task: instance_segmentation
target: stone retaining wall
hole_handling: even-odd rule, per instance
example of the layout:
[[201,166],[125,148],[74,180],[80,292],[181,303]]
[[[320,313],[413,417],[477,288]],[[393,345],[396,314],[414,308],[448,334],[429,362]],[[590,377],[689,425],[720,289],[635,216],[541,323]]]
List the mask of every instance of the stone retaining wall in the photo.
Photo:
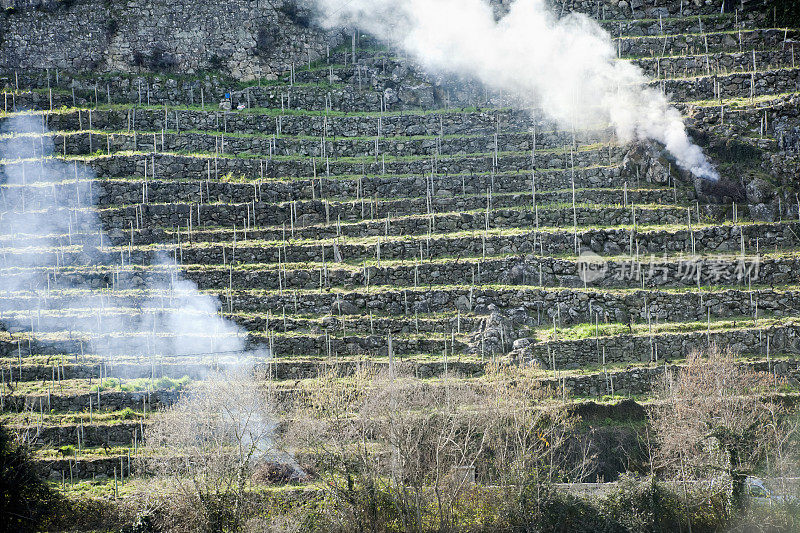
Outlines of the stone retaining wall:
[[534,345],[533,352],[535,358],[543,368],[552,369],[554,364],[556,369],[574,369],[589,365],[597,365],[619,363],[665,361],[684,358],[690,353],[697,350],[706,350],[710,344],[728,347],[737,353],[767,357],[767,338],[771,355],[778,353],[785,355],[800,353],[800,326],[768,326],[762,330],[748,329],[744,330],[659,334],[652,337],[645,335],[623,335],[575,340],[550,341]]
[[184,73],[193,73],[206,69],[227,71],[235,78],[273,77],[289,68],[292,63],[302,64],[325,55],[327,46],[339,41],[313,27],[305,9],[297,10],[295,1],[232,0],[223,4],[207,0],[193,0],[189,2],[169,2],[158,0],[139,2],[84,0],[61,2],[54,0],[3,0],[2,4],[6,11],[0,22],[0,66],[5,69],[54,68],[71,71],[99,70],[103,71],[172,70]]
[[[542,383],[559,390],[563,387],[571,394],[577,396],[590,396],[594,397],[610,394],[626,396],[632,396],[646,394],[652,391],[653,387],[664,375],[665,369],[669,372],[677,372],[679,367],[672,365],[663,365],[649,368],[639,368],[605,374],[601,373],[584,376],[566,376],[557,380],[546,380]],[[747,364],[753,370],[765,372],[769,371],[780,377],[785,377],[796,381],[800,375],[800,361],[794,360],[788,361],[778,361],[772,364],[761,362]]]
[[264,115],[238,111],[183,109],[169,109],[166,115],[163,109],[143,108],[130,108],[126,110],[75,110],[62,112],[44,113],[45,125],[52,131],[73,131],[89,128],[131,132],[135,130],[151,131],[174,130],[178,128],[217,132],[236,131],[237,133],[275,135],[279,126],[281,135],[319,137],[323,135],[329,138],[361,136],[373,139],[379,132],[382,137],[424,135],[428,136],[472,134],[493,135],[499,129],[500,133],[532,131],[534,124],[539,131],[554,131],[554,123],[540,119],[533,120],[527,112],[505,110],[475,111],[448,110],[432,113],[381,114],[377,113],[350,115],[336,114],[329,116],[307,113],[302,114]]

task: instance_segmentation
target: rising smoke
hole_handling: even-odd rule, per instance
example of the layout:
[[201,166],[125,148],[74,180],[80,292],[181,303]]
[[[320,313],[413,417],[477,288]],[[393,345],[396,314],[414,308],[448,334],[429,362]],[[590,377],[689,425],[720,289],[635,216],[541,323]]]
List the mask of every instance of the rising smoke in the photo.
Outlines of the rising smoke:
[[400,47],[419,61],[427,70],[473,77],[490,88],[518,94],[531,106],[537,106],[564,128],[588,129],[601,124],[610,124],[620,141],[654,140],[664,144],[680,166],[698,177],[716,181],[720,177],[699,147],[689,139],[680,114],[661,92],[647,86],[647,79],[641,69],[628,62],[619,60],[610,35],[596,22],[583,14],[573,13],[559,19],[549,12],[543,0],[515,0],[507,15],[497,20],[488,0],[316,0],[320,8],[323,24],[331,28],[346,26],[357,27]]
[[[201,293],[193,282],[183,279],[175,263],[167,253],[142,251],[123,245],[114,246],[104,231],[94,205],[98,185],[91,170],[77,162],[73,164],[52,157],[53,145],[39,116],[22,114],[10,118],[0,129],[0,192],[0,245],[3,273],[0,277],[0,321],[12,331],[30,331],[35,337],[68,346],[68,351],[89,353],[112,365],[116,356],[124,356],[133,361],[177,364],[185,360],[197,371],[197,363],[233,365],[267,356],[265,351],[247,351],[246,335],[236,324],[219,316],[219,302],[211,296]],[[142,268],[132,266],[143,262],[150,265]]]

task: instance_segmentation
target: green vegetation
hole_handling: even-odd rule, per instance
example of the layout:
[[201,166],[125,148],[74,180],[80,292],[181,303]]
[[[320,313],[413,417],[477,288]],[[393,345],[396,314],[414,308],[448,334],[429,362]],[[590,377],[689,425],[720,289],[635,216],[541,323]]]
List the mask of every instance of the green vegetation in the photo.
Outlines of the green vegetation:
[[[187,376],[176,379],[167,376],[153,379],[149,378],[140,378],[129,380],[122,380],[118,378],[107,378],[103,380],[102,386],[98,383],[90,388],[91,393],[99,390],[102,392],[113,391],[136,392],[151,390],[182,390],[188,387],[193,381]],[[128,409],[120,414],[124,419],[131,419],[136,416],[132,410]]]
[[5,531],[34,532],[45,526],[58,503],[59,498],[46,482],[38,474],[29,449],[16,441],[14,437],[5,426],[0,425],[0,515],[3,523],[0,528]]

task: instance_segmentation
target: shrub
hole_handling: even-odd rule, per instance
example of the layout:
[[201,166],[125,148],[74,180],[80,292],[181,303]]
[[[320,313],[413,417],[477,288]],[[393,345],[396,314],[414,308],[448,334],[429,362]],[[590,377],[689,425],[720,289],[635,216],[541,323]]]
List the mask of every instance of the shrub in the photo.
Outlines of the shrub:
[[795,0],[770,0],[768,3],[768,15],[772,15],[774,19],[774,23],[782,27],[800,27],[800,3]]
[[288,2],[276,10],[281,13],[294,24],[303,28],[309,28],[311,25],[311,19],[308,12],[302,9],[294,2]]
[[61,446],[58,450],[58,451],[60,455],[65,457],[74,456],[75,454],[75,450],[74,446],[70,445],[65,445],[67,446]]
[[269,55],[275,47],[279,38],[279,33],[277,28],[273,26],[269,26],[267,27],[263,27],[258,30],[256,37],[255,55]]
[[124,420],[129,420],[138,419],[142,416],[129,407],[127,407],[121,411],[119,417]]
[[711,532],[723,529],[728,519],[726,500],[725,496],[720,494],[704,494],[698,490],[685,499],[652,477],[642,478],[631,476],[621,476],[618,490],[600,501],[599,506],[602,513],[610,521],[614,521],[614,527],[623,531],[663,533],[690,530],[696,533]]
[[119,28],[119,24],[118,20],[111,18],[106,21],[104,27],[106,38],[110,41],[117,33]]
[[5,427],[0,424],[0,517],[0,531],[37,531],[44,525],[49,515],[49,510],[56,502],[57,498],[35,469],[29,450],[15,440]]
[[140,51],[133,52],[132,63],[134,66],[156,72],[170,72],[176,65],[176,60],[173,55],[167,52],[163,44],[157,43],[151,49],[149,53],[144,54]]

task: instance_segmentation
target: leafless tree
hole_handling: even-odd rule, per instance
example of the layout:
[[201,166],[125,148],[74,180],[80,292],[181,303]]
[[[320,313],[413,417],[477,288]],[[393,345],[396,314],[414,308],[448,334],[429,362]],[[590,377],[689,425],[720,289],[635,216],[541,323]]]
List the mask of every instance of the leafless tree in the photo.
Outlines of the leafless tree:
[[775,471],[776,461],[785,464],[789,443],[795,429],[787,418],[785,410],[777,401],[775,391],[782,383],[769,373],[753,371],[737,361],[732,350],[713,347],[705,353],[695,352],[688,357],[687,364],[675,375],[667,375],[659,390],[659,402],[651,411],[651,422],[656,435],[658,467],[664,472],[680,480],[706,480],[721,479],[729,482],[731,503],[738,509],[743,505],[747,476],[767,467]]
[[394,377],[368,369],[359,371],[353,378],[340,379],[330,374],[321,376],[310,390],[304,405],[294,405],[293,420],[287,438],[298,448],[309,450],[336,503],[337,514],[331,519],[337,529],[384,530],[387,522],[395,519],[394,526],[405,531],[454,530],[460,506],[483,485],[491,484],[495,492],[513,491],[513,505],[522,505],[543,482],[560,480],[574,471],[562,467],[575,458],[563,450],[575,423],[539,386],[531,371],[516,367],[495,367],[481,380],[460,380],[449,376],[439,381]]
[[563,402],[557,400],[555,392],[540,386],[534,376],[536,369],[529,367],[492,366],[487,371],[487,381],[492,458],[494,478],[490,481],[504,488],[507,496],[505,501],[509,511],[517,516],[524,516],[532,511],[528,506],[533,502],[537,507],[542,500],[544,489],[555,482],[574,482],[582,480],[586,476],[594,461],[585,440],[576,437],[577,417],[569,415]]
[[194,524],[184,516],[184,523],[191,527],[234,530],[242,523],[248,481],[257,465],[274,457],[277,452],[274,437],[276,419],[266,400],[264,388],[259,386],[249,367],[244,366],[222,373],[211,374],[171,407],[156,416],[146,431],[146,448],[142,466],[148,472],[172,481],[171,488],[176,490],[176,495],[159,499],[168,506],[172,498],[180,498],[189,505],[183,510],[198,513]]

